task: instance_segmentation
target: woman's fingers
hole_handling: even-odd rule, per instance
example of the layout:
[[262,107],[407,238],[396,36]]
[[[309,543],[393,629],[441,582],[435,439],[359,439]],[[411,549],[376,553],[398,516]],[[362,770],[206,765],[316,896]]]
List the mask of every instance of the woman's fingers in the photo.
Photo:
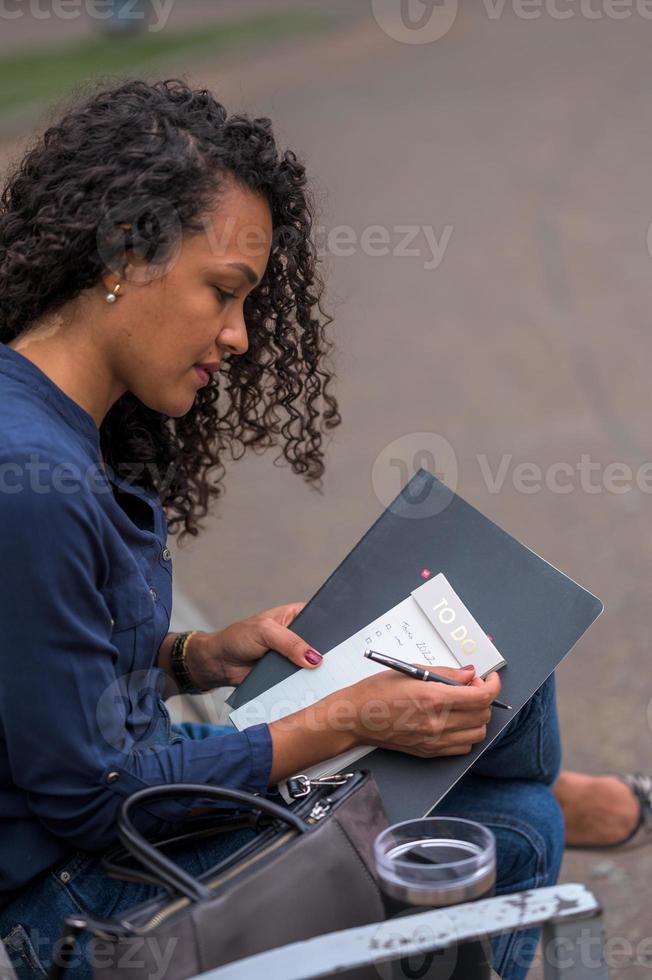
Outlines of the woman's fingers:
[[[413,665],[432,672],[460,684],[467,685],[475,678],[475,669],[472,665],[468,667],[457,668],[441,667],[420,663],[416,663]],[[431,684],[437,682],[427,682]]]
[[483,741],[486,736],[486,726],[482,725],[474,728],[453,732],[446,731],[432,737],[423,740],[422,748],[428,756],[438,756],[450,750],[456,750],[461,753],[463,749],[469,750],[468,747]]
[[415,665],[433,671],[440,675],[456,682],[456,686],[444,685],[437,685],[437,682],[428,682],[430,696],[435,700],[439,699],[443,687],[446,692],[446,700],[451,709],[465,711],[490,705],[499,694],[501,689],[501,683],[497,672],[492,672],[484,679],[477,676],[474,667],[456,669],[443,667],[433,667],[423,664]]
[[441,743],[446,746],[456,746],[460,745],[473,744],[483,741],[487,733],[486,724],[473,728],[455,732],[446,732],[441,739]]
[[466,744],[464,745],[456,746],[442,749],[436,753],[437,757],[466,755],[470,753],[474,746],[471,744]]
[[318,667],[322,661],[322,656],[294,632],[267,615],[262,617],[259,622],[261,641],[267,648],[275,650],[300,667],[311,668]]
[[288,626],[302,610],[307,603],[299,601],[271,608],[258,614],[260,618],[270,618],[284,626]]
[[459,711],[451,712],[446,721],[446,731],[456,732],[463,731],[485,725],[491,720],[492,714],[491,708],[484,708],[476,711]]
[[451,688],[450,702],[453,710],[469,711],[476,708],[489,707],[500,694],[501,684],[497,672],[493,672],[484,679],[476,678],[468,686]]

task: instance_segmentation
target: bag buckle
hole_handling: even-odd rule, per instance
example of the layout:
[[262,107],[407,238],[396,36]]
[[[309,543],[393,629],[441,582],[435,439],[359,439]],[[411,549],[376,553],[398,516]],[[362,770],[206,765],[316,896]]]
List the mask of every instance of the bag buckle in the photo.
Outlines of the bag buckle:
[[323,786],[335,787],[344,784],[356,774],[352,773],[337,773],[332,775],[311,779],[303,774],[292,777],[287,780],[287,790],[289,795],[295,800],[308,796],[312,789]]

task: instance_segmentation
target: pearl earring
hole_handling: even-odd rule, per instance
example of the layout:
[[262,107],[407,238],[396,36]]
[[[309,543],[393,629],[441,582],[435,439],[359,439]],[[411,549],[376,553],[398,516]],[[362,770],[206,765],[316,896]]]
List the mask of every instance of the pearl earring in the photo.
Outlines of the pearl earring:
[[111,304],[115,303],[118,297],[117,295],[120,289],[120,284],[116,284],[112,292],[110,292],[105,296],[106,302]]

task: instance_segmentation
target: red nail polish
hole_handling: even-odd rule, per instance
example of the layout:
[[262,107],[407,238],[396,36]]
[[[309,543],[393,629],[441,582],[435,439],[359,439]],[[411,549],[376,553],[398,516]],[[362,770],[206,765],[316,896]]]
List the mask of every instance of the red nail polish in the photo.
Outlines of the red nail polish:
[[318,652],[313,649],[309,649],[305,655],[305,659],[312,665],[317,665],[321,662],[323,658]]
[[467,671],[476,669],[475,668],[474,665],[464,665],[462,668],[462,669]]

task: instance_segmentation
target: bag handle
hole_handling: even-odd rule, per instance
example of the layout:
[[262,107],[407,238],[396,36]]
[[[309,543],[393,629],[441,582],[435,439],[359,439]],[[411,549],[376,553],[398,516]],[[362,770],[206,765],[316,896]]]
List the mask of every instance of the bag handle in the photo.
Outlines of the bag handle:
[[[168,846],[181,843],[191,845],[219,835],[243,829],[258,830],[257,823],[262,814],[244,814],[237,810],[230,812],[228,816],[222,816],[222,811],[216,807],[217,817],[198,817],[192,821],[193,829],[170,836],[148,838],[151,844],[165,853]],[[145,870],[141,865],[125,863],[132,856],[129,849],[118,843],[102,856],[102,865],[107,875],[115,879],[161,887],[161,880]],[[174,889],[164,886],[170,894],[175,894]]]
[[256,808],[290,825],[300,833],[307,833],[311,828],[297,814],[265,798],[238,789],[183,783],[160,786],[147,787],[132,794],[123,802],[118,818],[118,836],[127,849],[148,869],[156,874],[163,885],[181,893],[192,901],[206,901],[211,895],[209,890],[144,838],[132,823],[132,811],[138,805],[155,800],[184,796],[198,797],[230,802]]

